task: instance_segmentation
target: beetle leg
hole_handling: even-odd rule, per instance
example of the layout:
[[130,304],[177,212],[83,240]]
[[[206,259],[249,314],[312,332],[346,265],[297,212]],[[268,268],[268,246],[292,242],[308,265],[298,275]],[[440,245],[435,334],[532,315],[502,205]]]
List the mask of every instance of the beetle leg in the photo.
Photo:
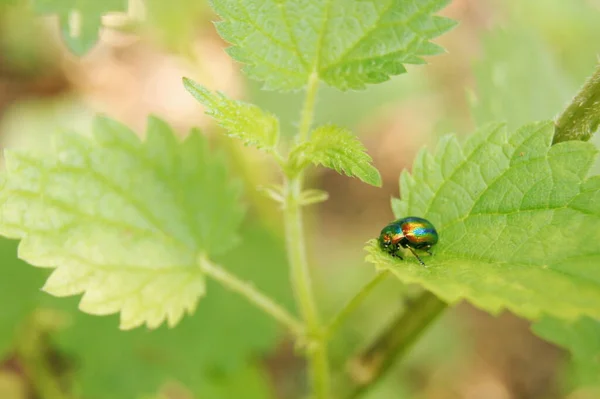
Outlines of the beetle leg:
[[396,244],[394,247],[394,249],[391,254],[392,254],[392,256],[396,257],[402,260],[404,259],[400,253],[399,249],[399,245]]
[[395,248],[397,249],[393,252],[393,256],[398,258],[402,260],[404,259],[399,250],[399,248]]
[[428,244],[422,246],[420,247],[415,248],[422,251],[423,251],[430,255],[433,255],[432,251],[431,253],[431,248],[432,246]]
[[406,247],[409,249],[421,264],[426,267],[425,263],[424,263],[414,250],[410,246]]

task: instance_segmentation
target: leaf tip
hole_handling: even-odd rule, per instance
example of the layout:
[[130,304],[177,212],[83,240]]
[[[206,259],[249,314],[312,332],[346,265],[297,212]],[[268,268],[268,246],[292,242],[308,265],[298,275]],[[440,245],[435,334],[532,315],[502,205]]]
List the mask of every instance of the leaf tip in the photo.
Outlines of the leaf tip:
[[183,76],[185,77],[182,77],[182,82],[185,87],[186,87],[194,85],[195,82],[191,79],[187,77]]
[[368,184],[370,184],[376,187],[381,188],[383,184],[381,175],[379,171],[374,167],[373,166],[374,172],[373,178],[372,181]]

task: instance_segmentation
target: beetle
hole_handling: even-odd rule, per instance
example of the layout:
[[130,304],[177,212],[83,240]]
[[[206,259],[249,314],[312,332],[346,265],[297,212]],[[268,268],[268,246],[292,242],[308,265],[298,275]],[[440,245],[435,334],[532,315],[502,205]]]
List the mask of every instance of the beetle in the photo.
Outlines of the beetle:
[[400,247],[410,250],[420,263],[425,267],[425,264],[414,250],[422,250],[432,255],[430,248],[438,242],[439,236],[433,224],[426,219],[414,216],[411,216],[398,219],[390,223],[381,230],[378,241],[380,247],[383,251],[401,259],[403,258],[399,251]]

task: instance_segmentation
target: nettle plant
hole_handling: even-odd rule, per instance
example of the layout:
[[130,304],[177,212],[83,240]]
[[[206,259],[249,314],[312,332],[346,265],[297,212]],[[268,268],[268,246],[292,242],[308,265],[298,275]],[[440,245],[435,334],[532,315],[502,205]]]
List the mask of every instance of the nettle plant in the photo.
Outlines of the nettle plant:
[[[264,90],[306,91],[294,139],[282,142],[278,117],[254,105],[232,99],[225,94],[212,92],[187,77],[182,83],[227,134],[264,151],[281,170],[282,181],[262,189],[282,209],[287,256],[297,312],[291,312],[256,286],[218,262],[227,252],[248,251],[238,239],[244,212],[241,185],[229,173],[224,159],[197,130],[180,142],[165,122],[150,117],[144,141],[123,125],[104,117],[97,117],[91,137],[60,133],[46,151],[7,150],[0,197],[0,231],[6,237],[20,239],[19,257],[35,266],[54,269],[42,290],[59,297],[83,294],[78,308],[93,315],[120,314],[122,330],[145,326],[153,330],[165,323],[175,328],[212,296],[205,280],[212,279],[238,294],[286,328],[307,361],[310,395],[315,398],[353,398],[366,391],[448,306],[464,300],[494,315],[505,309],[536,323],[533,329],[543,337],[573,349],[575,358],[598,370],[597,352],[585,349],[600,318],[600,176],[587,175],[598,150],[588,142],[600,121],[600,68],[556,121],[534,122],[512,132],[495,123],[482,127],[462,143],[454,135],[442,138],[434,151],[420,151],[411,170],[400,175],[400,199],[391,200],[395,217],[420,216],[432,222],[440,238],[423,265],[408,253],[403,260],[382,251],[375,238],[366,245],[367,259],[377,267],[377,274],[329,322],[323,318],[313,293],[305,244],[302,213],[305,206],[327,199],[325,192],[304,187],[305,176],[312,165],[330,168],[377,187],[382,178],[352,131],[337,125],[312,126],[319,85],[325,84],[340,90],[360,90],[406,72],[404,64],[424,64],[423,57],[442,53],[442,49],[429,41],[455,26],[455,22],[435,15],[448,1],[345,0],[315,1],[282,0],[246,1],[222,0],[211,4],[222,20],[216,24],[220,35],[231,44],[227,52],[243,65],[246,75],[264,83]],[[344,321],[378,283],[391,276],[406,284],[417,284],[423,289],[400,318],[393,341],[382,335],[363,355],[353,359],[354,379],[334,384],[327,347]],[[237,383],[252,391],[251,374]],[[214,312],[206,324],[219,324],[219,312]],[[257,336],[255,346],[266,345]]]

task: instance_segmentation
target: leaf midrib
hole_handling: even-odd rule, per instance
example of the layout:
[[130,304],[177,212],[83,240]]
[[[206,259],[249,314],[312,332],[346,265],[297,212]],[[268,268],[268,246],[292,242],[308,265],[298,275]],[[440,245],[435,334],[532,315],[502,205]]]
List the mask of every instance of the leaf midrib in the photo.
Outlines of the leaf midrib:
[[300,52],[299,49],[298,43],[294,34],[293,35],[293,30],[290,24],[287,16],[285,4],[284,5],[285,0],[276,0],[280,11],[285,28],[293,47],[292,52],[296,53],[296,56],[307,72],[310,70],[310,66],[308,62],[304,58]]
[[386,26],[380,25],[379,24],[384,15],[386,15],[395,4],[395,0],[390,0],[389,3],[383,11],[378,16],[377,20],[369,30],[354,43],[341,53],[337,60],[333,61],[327,65],[320,66],[320,70],[327,71],[331,70],[346,62],[361,62],[376,58],[384,57],[393,54],[402,53],[414,43],[418,41],[422,38],[420,33],[413,30],[409,25],[416,18],[430,12],[435,7],[431,7],[435,2],[435,0],[431,0],[423,9],[419,9],[404,20],[398,22],[393,24],[386,24],[389,26],[403,26],[410,30],[415,36],[408,42],[404,49],[397,50],[383,55],[375,55],[371,57],[357,58],[350,60],[344,60],[344,58],[360,45],[364,40],[369,39],[370,35],[377,30]]
[[[102,147],[108,150],[116,150],[125,151],[134,159],[140,162],[146,169],[156,175],[159,181],[167,186],[170,190],[177,209],[184,217],[180,219],[188,231],[192,235],[191,239],[195,244],[201,235],[196,226],[190,223],[193,219],[187,197],[183,191],[183,186],[174,184],[182,174],[181,156],[174,157],[176,165],[174,165],[175,171],[179,173],[179,176],[175,175],[176,178],[166,174],[154,164],[150,160],[146,152],[142,152],[128,143],[120,142],[121,145],[112,146],[108,145]],[[158,226],[157,229],[161,231],[162,235],[166,237],[193,252],[197,252],[197,248],[189,245],[185,242],[175,236],[168,234],[168,229],[163,226]],[[182,148],[180,143],[177,147]]]

